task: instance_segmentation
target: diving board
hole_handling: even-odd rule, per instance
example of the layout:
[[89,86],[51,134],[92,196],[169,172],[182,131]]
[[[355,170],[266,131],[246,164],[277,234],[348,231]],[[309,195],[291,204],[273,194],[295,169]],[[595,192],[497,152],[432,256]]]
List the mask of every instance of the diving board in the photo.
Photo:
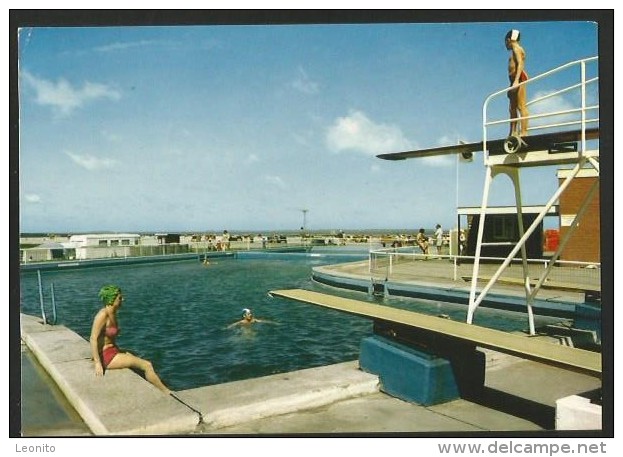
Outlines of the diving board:
[[[560,154],[572,152],[577,152],[577,150],[569,151],[574,148],[575,143],[582,140],[582,130],[572,130],[568,131],[563,131],[533,135],[522,137],[526,144],[518,152],[523,153],[541,151],[545,151],[553,157],[559,157]],[[380,154],[376,156],[381,159],[393,161],[453,154],[470,154],[484,150],[484,144],[481,140],[480,142],[468,143],[423,149],[392,153]],[[498,155],[507,154],[504,149],[504,145],[508,138],[491,140],[487,142],[487,149],[490,155]],[[599,128],[593,128],[585,130],[586,140],[593,140],[599,138]]]
[[271,296],[284,298],[315,305],[391,324],[422,330],[432,339],[439,337],[490,349],[515,356],[583,373],[601,378],[602,367],[601,354],[594,352],[556,344],[524,336],[464,323],[371,303],[299,289],[269,291]]

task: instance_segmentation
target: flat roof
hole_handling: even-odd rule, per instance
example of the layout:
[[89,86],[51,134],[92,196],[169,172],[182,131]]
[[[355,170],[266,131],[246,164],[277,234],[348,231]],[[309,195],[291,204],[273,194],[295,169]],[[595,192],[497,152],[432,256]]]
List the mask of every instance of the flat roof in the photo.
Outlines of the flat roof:
[[[578,171],[576,178],[581,178],[594,177],[599,178],[599,172],[593,168],[583,168]],[[573,169],[557,169],[557,178],[564,178],[568,177],[571,173]]]
[[132,237],[137,238],[141,235],[137,234],[111,233],[109,234],[83,234],[71,235],[70,238],[125,238]]
[[[496,207],[487,207],[485,213],[486,214],[516,214],[517,210],[516,206],[498,206]],[[461,207],[457,208],[457,215],[479,215],[481,212],[481,207]],[[546,207],[543,205],[526,205],[522,207],[522,214],[538,214]],[[547,212],[548,215],[559,215],[558,205],[553,205]]]

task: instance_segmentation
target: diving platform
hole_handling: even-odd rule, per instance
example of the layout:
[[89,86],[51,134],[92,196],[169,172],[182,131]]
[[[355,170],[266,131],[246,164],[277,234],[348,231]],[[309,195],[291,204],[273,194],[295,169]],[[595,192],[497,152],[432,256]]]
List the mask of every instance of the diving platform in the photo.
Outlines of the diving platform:
[[[471,325],[475,311],[516,255],[521,255],[526,307],[531,335],[535,334],[534,318],[532,306],[539,291],[543,286],[598,191],[599,179],[586,191],[576,213],[565,224],[567,228],[547,267],[535,282],[529,273],[526,243],[574,179],[587,170],[593,170],[599,178],[599,73],[598,56],[567,63],[519,83],[529,87],[535,98],[527,102],[529,113],[522,117],[497,117],[507,109],[507,96],[512,87],[507,87],[491,94],[484,101],[482,111],[482,141],[411,151],[383,154],[376,156],[385,160],[399,160],[453,154],[470,160],[474,153],[482,151],[485,179],[476,240],[469,304],[466,322]],[[483,242],[484,229],[492,180],[501,175],[507,176],[513,184],[517,217],[516,242],[489,281],[481,290],[477,290]],[[570,166],[564,179],[529,225],[524,225],[520,172],[525,167],[561,166]],[[527,121],[526,134],[520,137],[513,132],[505,138],[500,138],[499,132]]]

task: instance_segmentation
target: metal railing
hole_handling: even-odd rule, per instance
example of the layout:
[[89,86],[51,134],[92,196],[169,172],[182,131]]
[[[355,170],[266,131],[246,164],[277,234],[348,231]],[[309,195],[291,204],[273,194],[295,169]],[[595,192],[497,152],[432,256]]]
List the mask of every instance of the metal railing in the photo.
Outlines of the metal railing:
[[[441,279],[453,281],[467,285],[472,278],[475,257],[471,256],[423,254],[415,248],[382,249],[369,251],[369,270],[371,278],[378,281]],[[527,259],[530,278],[539,278],[553,263],[543,287],[552,288],[601,291],[601,265],[597,263],[557,260],[553,262],[548,258],[542,259]],[[502,284],[523,285],[524,273],[522,258],[514,258],[497,280]],[[480,280],[484,282],[489,279],[505,259],[497,257],[480,257]]]
[[488,142],[490,128],[524,120],[536,120],[574,116],[573,120],[567,120],[546,124],[529,126],[527,131],[554,129],[559,129],[563,127],[578,126],[581,131],[581,150],[586,151],[586,131],[587,125],[597,125],[599,121],[599,104],[587,105],[587,88],[594,86],[597,91],[598,87],[599,76],[587,77],[587,66],[592,65],[598,66],[598,57],[596,56],[570,62],[538,75],[520,83],[519,86],[533,86],[545,79],[571,69],[580,69],[580,82],[572,84],[537,97],[527,102],[528,106],[536,106],[562,96],[576,90],[579,91],[579,106],[568,109],[563,109],[512,118],[505,118],[489,120],[489,105],[495,99],[501,96],[506,97],[507,93],[515,88],[509,87],[493,93],[486,98],[482,108],[483,130],[483,146],[485,163],[487,163],[488,155],[487,140]]

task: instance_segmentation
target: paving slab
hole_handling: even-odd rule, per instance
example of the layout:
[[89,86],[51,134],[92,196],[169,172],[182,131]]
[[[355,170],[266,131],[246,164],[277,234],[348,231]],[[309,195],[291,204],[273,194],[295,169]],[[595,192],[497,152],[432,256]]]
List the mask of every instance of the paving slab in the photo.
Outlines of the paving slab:
[[325,406],[283,415],[269,417],[215,430],[200,429],[201,434],[238,435],[295,435],[324,434],[337,435],[343,434],[356,435],[387,434],[443,434],[466,433],[475,434],[492,431],[526,431],[543,430],[540,426],[528,420],[498,411],[461,399],[432,407],[427,407],[401,400],[382,393],[377,393],[361,397],[339,401]]
[[204,434],[237,435],[262,435],[352,434],[421,433],[440,431],[449,432],[472,432],[481,430],[476,426],[462,422],[450,416],[442,416],[424,407],[405,402],[382,393],[376,393],[361,397],[343,400],[321,407],[288,414],[251,421],[216,430],[201,430]]
[[359,370],[357,360],[343,363],[280,374],[181,391],[176,393],[178,397],[201,412],[203,420],[202,430],[214,430],[259,419],[320,407],[342,400],[371,394],[379,391],[378,377]]

